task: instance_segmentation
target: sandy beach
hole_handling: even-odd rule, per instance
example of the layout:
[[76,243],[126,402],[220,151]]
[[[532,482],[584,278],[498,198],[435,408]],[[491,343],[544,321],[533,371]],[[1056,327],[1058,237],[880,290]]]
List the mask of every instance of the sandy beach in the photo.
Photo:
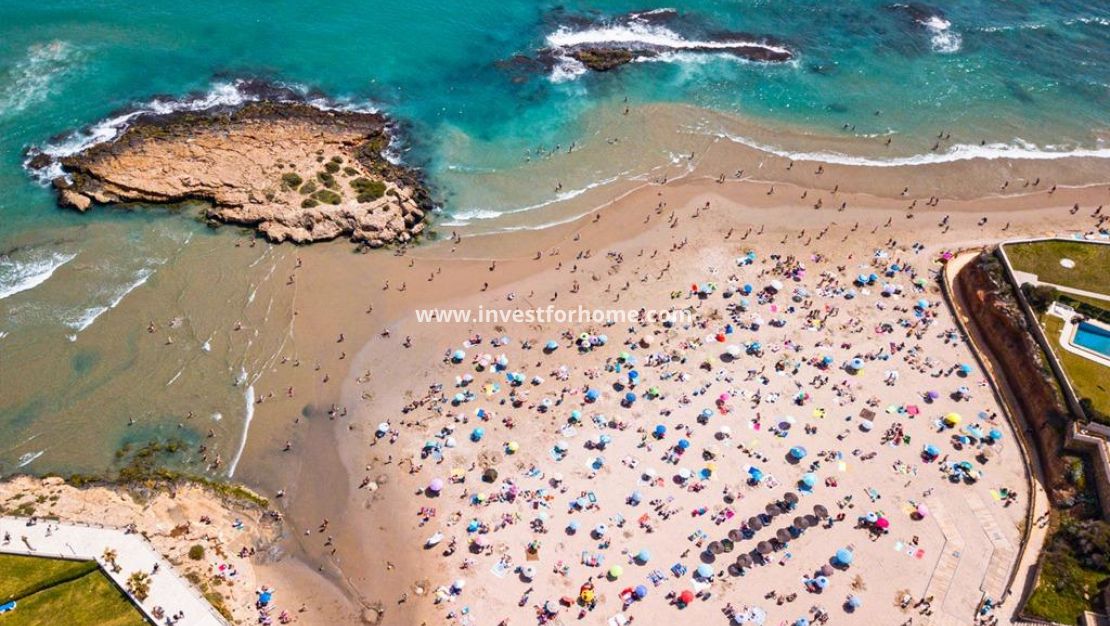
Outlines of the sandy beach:
[[[984,597],[997,602],[1013,567],[1027,504],[1026,470],[1012,431],[976,367],[962,376],[958,367],[974,362],[941,298],[936,278],[942,253],[1023,235],[1090,231],[1108,194],[1105,185],[1002,193],[989,181],[979,196],[956,200],[876,192],[897,187],[901,168],[852,169],[869,191],[819,189],[834,180],[808,163],[808,181],[724,181],[696,170],[664,184],[649,182],[587,216],[545,230],[434,242],[395,254],[354,258],[339,245],[293,250],[295,351],[301,364],[276,365],[256,383],[260,399],[238,477],[273,494],[293,529],[284,545],[303,567],[294,596],[317,584],[334,584],[350,602],[324,602],[298,617],[311,623],[380,618],[383,624],[531,622],[536,619],[602,623],[620,612],[649,624],[681,615],[728,623],[723,611],[759,607],[773,625],[828,614],[831,624],[863,619],[885,623],[970,623]],[[657,324],[419,323],[415,309],[572,308],[691,309],[694,322],[667,328]],[[730,572],[740,554],[754,554],[786,530],[763,564]],[[799,533],[788,528],[820,504],[832,518]],[[790,493],[800,500],[779,516],[751,521]],[[607,344],[583,351],[574,344],[581,334],[608,336]],[[584,610],[576,601],[584,584],[593,583],[597,607]],[[648,596],[625,607],[621,592],[643,585]],[[705,549],[734,535],[732,550],[711,556]],[[855,556],[846,569],[829,560],[842,548]],[[473,359],[487,353],[508,363],[478,368]],[[814,592],[823,565],[833,567],[826,589]],[[673,601],[688,589],[698,597],[680,610]],[[979,477],[952,480],[954,462]],[[867,521],[869,514],[890,523],[879,535]],[[854,285],[857,275],[874,273],[874,284]],[[764,473],[758,484],[748,480],[752,466]],[[794,447],[805,448],[805,458],[791,462]],[[505,378],[508,372],[524,376],[518,387]],[[643,377],[631,388],[628,369]],[[343,294],[338,302],[312,294]],[[861,605],[847,614],[849,595]],[[713,284],[703,296],[690,288]]]

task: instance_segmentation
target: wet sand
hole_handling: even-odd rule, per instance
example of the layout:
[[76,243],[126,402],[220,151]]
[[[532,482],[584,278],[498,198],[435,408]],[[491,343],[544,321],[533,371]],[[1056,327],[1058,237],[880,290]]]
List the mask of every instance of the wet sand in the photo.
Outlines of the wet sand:
[[[980,245],[1010,237],[1089,230],[1094,222],[1089,213],[1108,198],[1106,186],[1005,194],[989,182],[976,199],[943,199],[937,207],[924,206],[929,194],[913,195],[918,206],[907,212],[911,199],[896,193],[885,196],[871,189],[894,189],[919,173],[882,168],[856,172],[850,178],[868,186],[868,193],[818,191],[815,186],[835,187],[829,166],[822,174],[790,174],[784,160],[777,175],[799,181],[770,183],[752,180],[719,182],[697,170],[665,185],[647,183],[602,208],[600,222],[589,216],[541,231],[464,237],[458,245],[443,241],[425,244],[401,255],[354,256],[341,245],[295,250],[305,263],[296,273],[295,346],[303,361],[300,369],[276,366],[258,381],[259,394],[274,393],[274,398],[258,406],[239,477],[269,490],[286,489],[286,497],[278,501],[298,530],[288,543],[290,552],[313,569],[318,568],[355,600],[348,617],[377,602],[386,607],[386,623],[413,624],[443,620],[428,598],[417,598],[412,585],[429,580],[436,587],[457,577],[442,570],[439,553],[418,547],[434,527],[418,528],[415,510],[430,503],[412,493],[431,478],[427,470],[411,477],[397,468],[398,459],[413,456],[428,435],[417,425],[406,427],[396,445],[369,447],[378,422],[403,420],[400,407],[424,392],[428,382],[445,379],[440,360],[443,350],[477,329],[488,338],[495,330],[412,323],[412,310],[418,307],[503,302],[505,292],[537,293],[534,303],[545,306],[553,290],[560,292],[559,306],[610,303],[603,286],[613,281],[604,252],[623,252],[637,272],[649,264],[636,260],[640,249],[661,251],[654,267],[669,261],[674,269],[664,280],[625,292],[623,302],[660,306],[667,290],[681,287],[713,265],[723,270],[740,251],[750,248],[766,254],[822,254],[843,265],[850,251],[860,260],[893,236],[902,247],[919,240],[931,252]],[[598,283],[567,272],[576,252],[587,249],[595,256],[580,269],[600,275]],[[511,436],[545,450],[554,434],[519,430]],[[1013,446],[1005,462],[1012,488],[1019,488],[1022,468]],[[338,554],[332,555],[315,528],[328,517]],[[508,333],[515,339],[554,336],[556,330],[527,328]],[[366,477],[375,482],[383,475],[389,479],[373,493],[359,486]],[[735,603],[762,600],[734,590],[728,597]],[[436,500],[440,516],[462,505]],[[945,180],[959,179],[961,166],[946,166]],[[573,298],[568,292],[573,278],[581,280],[582,291]],[[668,252],[673,241],[694,242],[678,252]],[[712,208],[697,219],[692,216],[707,200]],[[538,582],[536,596],[557,595]],[[680,219],[671,229],[666,218],[673,209]],[[291,384],[297,391],[293,400],[281,393]],[[400,347],[406,334],[414,338],[413,348]],[[939,224],[944,215],[951,215],[947,233]],[[764,233],[741,239],[748,227]],[[766,179],[777,180],[776,173],[765,164]],[[319,360],[321,368],[308,371],[304,364]],[[341,409],[336,416],[326,415],[333,402]],[[491,427],[490,440],[507,439]],[[886,598],[869,602],[877,607],[889,605]],[[660,200],[668,204],[660,215],[655,210]],[[497,259],[497,270],[489,271],[490,259]],[[391,330],[390,338],[376,336],[385,329]],[[287,440],[293,450],[280,452]],[[407,592],[407,602],[395,604]]]

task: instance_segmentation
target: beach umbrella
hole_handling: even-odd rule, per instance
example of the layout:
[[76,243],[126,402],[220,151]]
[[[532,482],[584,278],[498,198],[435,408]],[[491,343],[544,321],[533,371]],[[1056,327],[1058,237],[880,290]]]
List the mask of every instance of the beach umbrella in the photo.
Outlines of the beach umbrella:
[[716,555],[720,554],[723,550],[721,543],[717,541],[713,541],[708,544],[707,549],[711,554]]
[[506,446],[506,451],[510,454],[515,454],[519,449],[519,443],[515,441],[510,441]]
[[1003,433],[998,429],[991,429],[989,433],[989,438],[993,441],[998,441],[1002,439]]
[[829,513],[827,508],[823,505],[814,505],[814,512],[815,516],[819,518],[824,519],[829,517]]
[[923,446],[923,451],[924,455],[930,458],[934,458],[940,455],[940,451],[935,445],[931,444],[927,444]]
[[667,429],[665,425],[659,424],[654,429],[654,436],[657,438],[661,438],[665,436]]
[[778,280],[772,280],[769,285],[770,289],[776,292],[783,290],[783,283]]
[[854,555],[852,551],[846,548],[842,548],[836,551],[835,556],[837,562],[843,565],[850,565],[854,559]]
[[818,525],[819,521],[817,517],[808,513],[804,517],[807,527],[814,527]]
[[637,491],[633,491],[629,497],[629,502],[633,504],[639,504],[642,500],[642,496],[641,492]]
[[635,393],[631,392],[627,392],[624,397],[624,401],[626,405],[630,405],[634,403],[637,398]]
[[553,340],[548,340],[545,345],[545,350],[549,352],[554,351],[558,348],[557,342]]
[[823,564],[817,571],[818,575],[827,577],[832,575],[836,571],[828,564]]
[[430,481],[428,487],[428,491],[435,493],[439,493],[443,489],[444,485],[444,481],[440,478],[435,478]]
[[869,523],[875,523],[879,518],[877,513],[873,512],[869,512],[865,514],[864,519]]
[[789,449],[789,453],[792,458],[796,460],[800,460],[805,458],[807,454],[806,448],[799,446],[795,446]]
[[859,428],[865,432],[869,432],[873,429],[874,425],[871,420],[862,420],[860,423]]
[[791,505],[799,503],[799,498],[797,494],[793,492],[788,492],[783,496],[783,500],[787,503]]
[[496,480],[498,476],[497,470],[493,468],[489,468],[484,471],[482,475],[482,479],[486,482],[492,482]]
[[611,579],[618,579],[623,573],[623,568],[619,565],[614,565],[609,568],[608,574]]
[[651,560],[651,554],[649,550],[645,548],[639,551],[636,556],[636,560],[641,564],[645,564]]
[[819,576],[814,581],[816,585],[819,589],[824,589],[828,587],[829,583],[829,579],[824,576]]
[[889,520],[884,517],[879,517],[874,524],[881,529],[885,529],[889,528],[890,524]]
[[775,504],[771,503],[765,506],[765,511],[769,516],[774,517],[782,513],[782,509]]
[[983,439],[984,435],[980,427],[974,425],[970,426],[966,429],[967,434],[978,439]]
[[973,371],[972,365],[964,363],[959,366],[959,373],[965,376],[970,375]]
[[577,520],[571,520],[567,526],[567,530],[572,534],[576,532],[580,529],[580,522]]
[[452,360],[457,363],[458,363],[464,360],[466,356],[466,354],[463,350],[459,349],[454,351],[452,355]]
[[958,413],[952,412],[947,414],[944,418],[944,422],[949,426],[953,426],[957,425],[962,421],[962,417]]
[[860,358],[857,357],[850,360],[848,365],[851,370],[858,371],[864,368],[864,361]]
[[919,299],[917,302],[917,308],[921,309],[923,310],[928,308],[929,304],[928,300],[924,299]]
[[936,390],[931,390],[926,393],[926,397],[930,400],[934,400],[938,399],[940,395]]
[[473,442],[478,442],[483,438],[485,433],[484,428],[478,427],[473,429],[471,433],[470,438]]
[[684,481],[689,480],[692,476],[692,471],[686,468],[679,469],[678,476]]
[[729,356],[733,357],[737,357],[741,354],[742,350],[740,346],[735,344],[731,344],[726,348],[726,352]]
[[804,516],[796,516],[792,522],[795,527],[799,529],[804,530],[808,528],[809,526]]
[[268,604],[272,598],[272,591],[266,590],[259,594],[259,603],[264,606]]
[[815,474],[811,472],[803,475],[801,479],[801,483],[807,488],[812,488],[816,484],[817,478]]
[[859,608],[862,604],[862,600],[858,596],[852,595],[848,597],[847,602],[848,606],[854,609]]
[[749,528],[757,531],[763,529],[764,525],[762,521],[759,517],[750,517],[747,524]]
[[560,440],[554,444],[554,449],[559,452],[567,452],[569,445],[566,441]]
[[736,560],[736,564],[741,567],[745,568],[753,566],[753,559],[749,554],[745,553],[738,556]]
[[687,605],[694,601],[695,596],[693,592],[689,590],[683,590],[679,595],[679,600],[682,604]]
[[798,619],[794,622],[793,626],[810,626],[810,623],[808,619],[804,617]]
[[521,574],[524,579],[530,581],[535,577],[536,573],[536,569],[531,566],[526,566],[521,569]]
[[683,438],[678,441],[677,447],[683,450],[689,449],[690,443],[687,439]]
[[757,544],[756,549],[760,554],[765,555],[771,553],[773,549],[772,545],[766,541],[761,541]]
[[752,466],[748,468],[748,473],[751,480],[758,482],[762,480],[763,476],[763,472],[758,468]]
[[604,536],[607,532],[607,526],[603,523],[596,525],[593,533],[597,536],[600,537]]
[[597,400],[599,396],[598,390],[591,388],[586,391],[585,396],[586,402],[593,402]]
[[919,518],[925,518],[929,513],[928,506],[924,503],[919,503],[916,508],[916,513]]
[[776,531],[776,537],[780,542],[785,543],[789,542],[793,537],[789,531],[785,528],[781,528]]
[[648,589],[643,585],[637,585],[635,588],[633,593],[636,598],[637,599],[641,600],[646,597],[648,593]]
[[696,569],[697,576],[703,579],[707,579],[711,578],[715,574],[713,569],[710,565],[702,563]]
[[739,529],[731,529],[728,533],[728,538],[735,542],[741,541],[743,538],[743,532]]

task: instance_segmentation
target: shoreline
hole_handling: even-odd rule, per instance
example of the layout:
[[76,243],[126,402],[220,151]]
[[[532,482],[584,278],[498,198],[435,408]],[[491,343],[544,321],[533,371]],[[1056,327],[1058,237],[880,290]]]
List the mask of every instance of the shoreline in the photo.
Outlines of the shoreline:
[[[554,258],[545,256],[544,262],[533,262],[527,251],[537,249],[551,251],[581,235],[576,245],[598,249],[608,246],[636,247],[637,242],[658,239],[659,226],[644,225],[631,213],[651,219],[651,203],[664,193],[670,206],[691,210],[708,199],[715,205],[713,215],[722,216],[716,205],[726,199],[745,207],[743,215],[731,216],[711,228],[722,235],[728,222],[773,224],[778,234],[801,226],[826,224],[828,213],[803,206],[786,209],[776,202],[759,207],[762,193],[730,194],[735,188],[704,180],[688,180],[644,187],[626,195],[613,206],[604,210],[600,228],[588,216],[548,229],[509,235],[486,235],[465,238],[456,246],[440,241],[406,251],[404,256],[378,260],[376,269],[384,276],[412,275],[417,289],[391,299],[386,312],[379,315],[377,305],[372,318],[381,320],[374,328],[395,328],[404,322],[406,309],[423,301],[449,302],[460,296],[449,295],[462,291],[455,276],[485,277],[486,259],[498,258],[500,271],[493,273],[490,291],[520,290],[531,284],[555,285],[553,270]],[[1085,189],[1060,189],[1053,195],[1043,194],[1021,198],[1009,197],[988,198],[981,203],[973,201],[944,202],[945,206],[919,211],[916,217],[932,223],[950,211],[958,233],[948,245],[992,239],[986,232],[998,233],[993,237],[1017,236],[1008,233],[1059,231],[1059,215],[1067,216],[1069,203],[1077,201],[1089,206],[1098,197],[1105,197],[1105,190],[1094,187]],[[380,340],[368,338],[358,341],[358,355],[347,367],[343,392],[331,398],[341,406],[353,406],[365,400],[353,391],[359,388],[358,372],[377,362]],[[851,206],[870,205],[848,210],[838,218],[873,222],[877,233],[882,223],[877,218],[892,216],[905,223],[901,199],[852,200]],[[339,418],[333,428],[344,458],[353,460],[363,453],[366,435],[351,437],[351,433],[372,429],[373,416],[344,426]],[[434,280],[457,286],[447,292],[419,290],[420,274],[442,264],[447,278]],[[983,229],[972,222],[980,214],[990,215],[992,221],[1011,216],[1017,225],[1003,236],[997,223]],[[357,461],[347,460],[349,494],[358,494]],[[375,414],[397,414],[390,404],[375,404]],[[381,300],[374,285],[363,292],[367,300]],[[420,263],[413,271],[404,266],[404,257]],[[391,587],[379,577],[374,584],[383,591]],[[308,451],[307,456],[324,456],[324,451]],[[420,343],[435,341],[433,337],[420,336]],[[415,364],[395,368],[407,373]],[[1044,208],[1045,199],[1050,199],[1055,208]],[[415,557],[416,563],[429,561],[431,557]],[[391,376],[383,387],[396,386]],[[1076,224],[1083,223],[1085,216],[1072,218]],[[463,301],[479,297],[460,294]],[[848,232],[847,224],[841,222],[840,231]],[[906,226],[890,231],[907,233]],[[355,528],[366,528],[364,524],[354,522]],[[263,445],[263,436],[252,442]],[[405,583],[392,588],[405,589]],[[397,498],[412,498],[401,493]],[[471,279],[475,293],[478,285]],[[368,336],[377,331],[366,329]]]

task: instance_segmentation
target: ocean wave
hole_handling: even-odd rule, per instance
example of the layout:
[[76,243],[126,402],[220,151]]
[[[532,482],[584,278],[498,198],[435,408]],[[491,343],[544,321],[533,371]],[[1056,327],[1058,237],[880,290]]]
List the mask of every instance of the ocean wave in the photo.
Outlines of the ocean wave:
[[561,27],[546,37],[547,44],[553,48],[571,48],[581,46],[604,44],[620,44],[649,46],[655,48],[678,50],[703,50],[718,49],[725,51],[743,46],[755,47],[786,54],[790,53],[789,49],[760,42],[740,40],[713,41],[709,40],[689,40],[665,27],[632,22],[627,24],[601,26],[581,30],[577,30]]
[[930,32],[931,38],[930,40],[933,50],[939,53],[948,54],[954,53],[960,50],[962,43],[962,37],[956,32],[951,29],[952,25],[950,21],[939,16],[933,15],[926,19],[919,22]]
[[21,455],[18,461],[18,467],[22,468],[36,460],[42,456],[45,452],[45,450],[41,450],[36,452],[29,452]]
[[947,151],[898,157],[867,157],[828,151],[796,152],[761,143],[746,137],[720,132],[715,136],[765,152],[793,160],[820,162],[830,164],[877,167],[895,167],[938,164],[978,159],[991,160],[1003,159],[1022,160],[1053,160],[1069,158],[1093,158],[1110,159],[1110,148],[1060,148],[1049,146],[1040,146],[1019,140],[1011,144],[993,143],[982,145],[958,144],[951,146]]
[[49,252],[44,256],[38,256],[26,261],[20,262],[6,256],[0,256],[0,300],[4,299],[21,292],[35,288],[48,280],[56,270],[76,257],[76,253]]
[[[248,386],[244,394],[245,410],[243,429],[237,449],[228,469],[228,478],[232,478],[244,451],[255,409],[255,390],[253,384]],[[241,372],[240,378],[245,381],[247,377],[247,373],[244,368]]]
[[[96,145],[112,141],[118,137],[136,120],[145,116],[161,116],[181,112],[199,112],[225,108],[232,109],[251,102],[266,100],[281,102],[303,102],[321,110],[370,113],[377,113],[378,109],[369,104],[343,99],[330,99],[315,95],[305,86],[293,83],[267,83],[244,79],[216,83],[208,91],[180,98],[157,97],[126,111],[28,150],[24,166],[35,178],[44,184],[64,175],[59,159],[82,152]],[[37,169],[30,168],[31,159],[40,153],[51,157],[52,161],[48,167]]]
[[580,188],[557,193],[554,198],[526,206],[503,210],[484,209],[478,208],[461,210],[450,214],[451,221],[443,222],[443,226],[464,226],[476,220],[481,221],[531,211],[570,200],[596,188],[615,182],[628,172],[623,173],[588,184]]
[[49,43],[32,45],[27,51],[27,56],[12,67],[4,81],[4,87],[0,89],[0,118],[23,111],[30,106],[44,101],[57,84],[60,78],[69,73],[79,64],[82,56],[80,49],[66,41],[54,41]]
[[86,308],[64,322],[74,332],[67,337],[72,341],[76,341],[78,335],[89,327],[103,314],[117,307],[128,295],[141,286],[155,273],[153,268],[143,268],[135,274],[135,280],[119,289],[114,294],[107,305],[103,305]]
[[587,73],[588,69],[585,65],[576,59],[565,54],[561,54],[557,56],[548,79],[553,83],[561,83],[576,80],[578,77]]

